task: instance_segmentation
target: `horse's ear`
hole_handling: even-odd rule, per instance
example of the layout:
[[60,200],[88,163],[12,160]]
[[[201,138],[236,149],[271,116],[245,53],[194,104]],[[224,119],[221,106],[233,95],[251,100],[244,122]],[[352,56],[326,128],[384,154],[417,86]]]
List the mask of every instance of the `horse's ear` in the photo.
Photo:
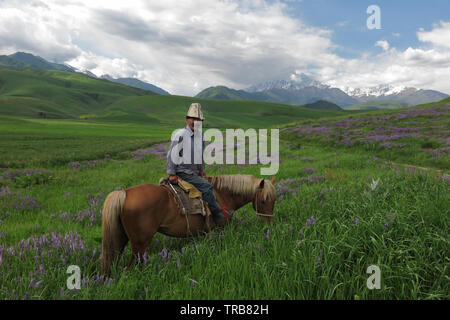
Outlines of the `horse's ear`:
[[276,176],[274,176],[271,181],[271,182],[273,185],[276,180]]
[[264,179],[262,179],[259,185],[259,188],[262,189],[264,188]]

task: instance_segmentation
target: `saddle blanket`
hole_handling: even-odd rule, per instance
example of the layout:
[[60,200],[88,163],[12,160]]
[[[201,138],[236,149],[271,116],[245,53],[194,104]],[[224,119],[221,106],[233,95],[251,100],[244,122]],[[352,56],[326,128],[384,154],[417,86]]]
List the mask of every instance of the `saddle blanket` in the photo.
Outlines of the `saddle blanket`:
[[168,178],[161,178],[159,184],[167,188],[173,194],[178,206],[180,214],[183,215],[187,214],[189,215],[200,214],[203,216],[207,216],[211,215],[207,202],[202,199],[202,194],[195,186],[188,182],[183,180],[178,177],[178,185],[171,184]]

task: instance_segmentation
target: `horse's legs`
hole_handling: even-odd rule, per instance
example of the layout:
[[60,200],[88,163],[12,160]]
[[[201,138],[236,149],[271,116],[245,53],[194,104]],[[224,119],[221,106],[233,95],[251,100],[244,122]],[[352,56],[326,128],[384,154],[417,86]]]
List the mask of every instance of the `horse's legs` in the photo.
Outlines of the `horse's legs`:
[[130,268],[134,261],[138,256],[138,254],[141,260],[144,255],[146,250],[151,242],[153,237],[156,232],[157,231],[153,231],[153,232],[148,233],[143,236],[141,236],[137,239],[131,239],[132,254],[128,265],[127,268],[128,269]]
[[123,252],[123,251],[127,244],[129,239],[125,233],[124,232],[120,238],[115,241],[117,241],[116,243],[117,249],[116,254],[116,258],[118,261],[120,257]]

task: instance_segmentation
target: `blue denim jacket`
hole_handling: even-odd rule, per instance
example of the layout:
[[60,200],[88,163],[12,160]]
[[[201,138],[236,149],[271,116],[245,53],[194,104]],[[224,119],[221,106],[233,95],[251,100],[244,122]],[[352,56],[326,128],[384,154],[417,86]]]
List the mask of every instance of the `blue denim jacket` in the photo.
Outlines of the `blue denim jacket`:
[[[202,160],[200,164],[194,164],[194,133],[189,126],[187,126],[178,133],[178,139],[172,141],[170,148],[167,154],[167,173],[170,175],[175,175],[179,172],[182,172],[188,174],[200,175],[200,171],[204,170],[204,164],[203,153],[205,148],[205,144],[203,140],[203,135],[200,131],[202,145],[201,152],[201,157],[198,158]],[[174,150],[174,147],[183,142],[183,137],[190,137],[191,157],[191,163],[185,163],[183,162],[179,164],[174,163],[171,157],[172,150]],[[183,148],[179,152],[179,156],[182,157],[183,155]]]

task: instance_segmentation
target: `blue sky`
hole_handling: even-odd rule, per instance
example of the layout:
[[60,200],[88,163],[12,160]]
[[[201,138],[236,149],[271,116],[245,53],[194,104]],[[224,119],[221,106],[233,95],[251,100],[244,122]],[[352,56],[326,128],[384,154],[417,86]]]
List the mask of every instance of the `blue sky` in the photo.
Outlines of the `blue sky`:
[[[395,0],[368,1],[364,0],[154,0],[79,0],[75,1],[55,0],[0,0],[0,54],[9,54],[19,51],[29,52],[54,62],[69,64],[83,71],[88,70],[99,76],[107,74],[113,77],[134,77],[158,86],[174,94],[191,96],[210,86],[224,85],[236,89],[243,89],[265,81],[295,79],[297,74],[304,73],[326,84],[346,90],[386,85],[438,90],[450,94],[450,56],[450,0],[415,1]],[[381,30],[369,30],[365,24],[369,16],[366,11],[369,5],[378,5],[381,10]]]
[[[293,17],[298,17],[309,25],[333,30],[332,41],[343,47],[338,51],[341,56],[349,58],[354,58],[364,52],[378,52],[382,49],[373,45],[380,40],[387,40],[394,47],[402,51],[410,47],[427,46],[417,39],[417,32],[420,28],[431,30],[434,24],[440,21],[450,21],[450,1],[446,0],[414,1],[408,0],[386,0],[382,1],[366,0],[304,0],[302,1],[285,1],[291,8],[290,13]],[[381,29],[369,30],[366,26],[366,20],[370,15],[366,13],[368,6],[376,4],[381,8]]]

